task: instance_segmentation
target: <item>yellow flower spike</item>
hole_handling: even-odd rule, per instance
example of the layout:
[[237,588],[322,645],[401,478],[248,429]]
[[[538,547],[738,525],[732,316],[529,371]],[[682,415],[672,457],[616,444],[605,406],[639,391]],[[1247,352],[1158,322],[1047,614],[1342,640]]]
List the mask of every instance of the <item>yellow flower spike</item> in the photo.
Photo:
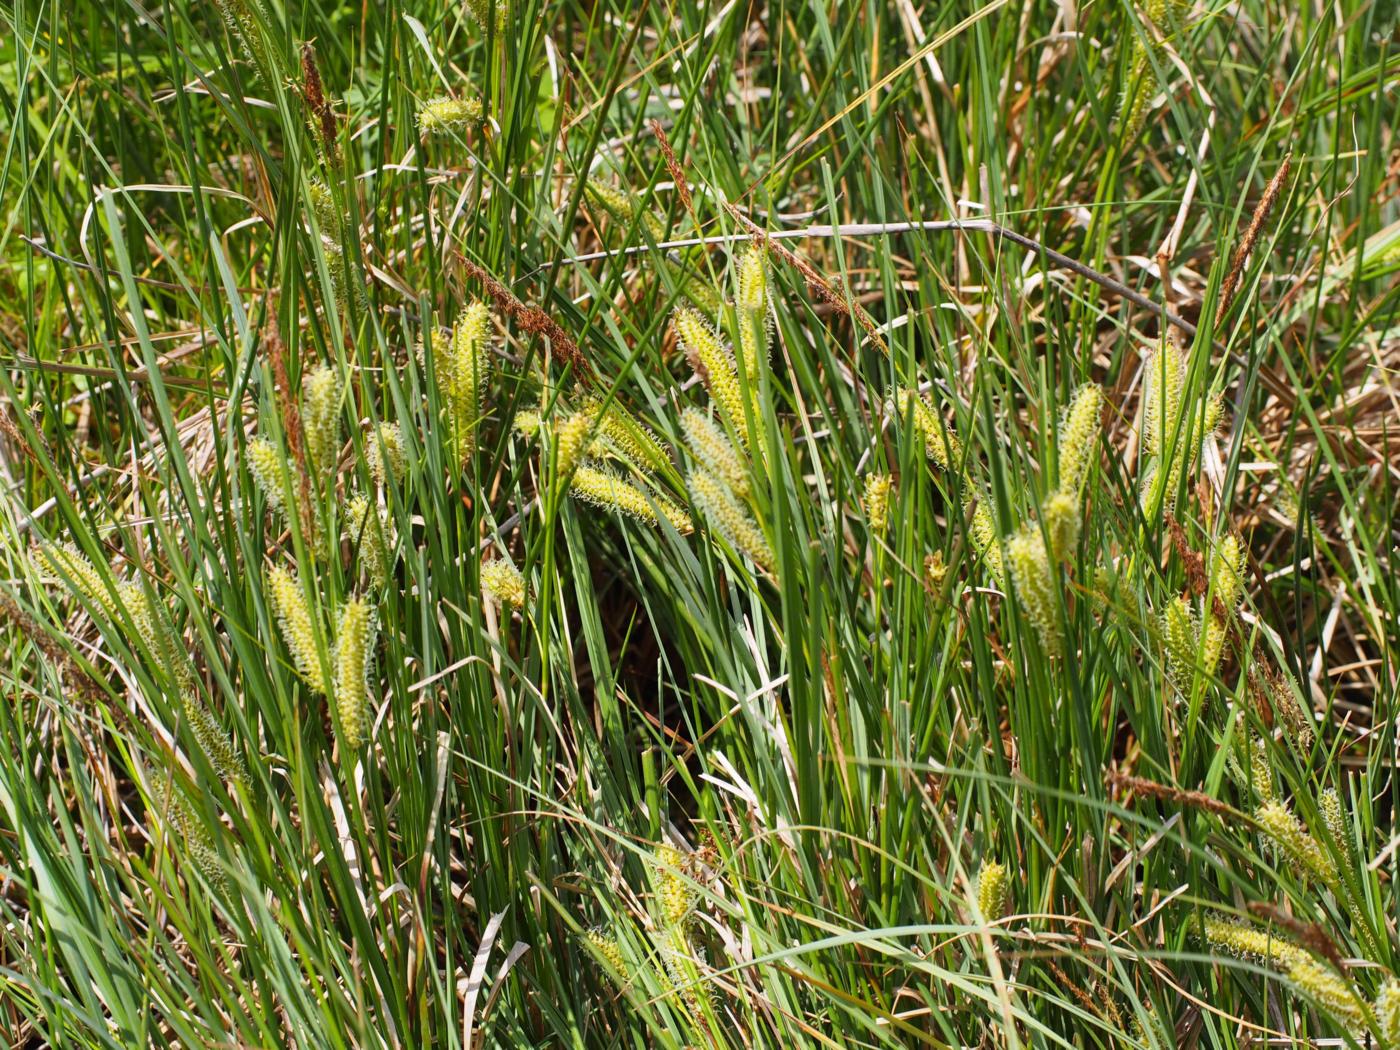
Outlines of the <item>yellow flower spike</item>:
[[440,376],[452,420],[452,425],[464,455],[475,450],[475,430],[484,415],[483,398],[490,371],[489,340],[490,312],[484,303],[474,302],[464,309],[453,330],[448,349],[449,366],[445,376]]
[[1225,535],[1217,545],[1211,568],[1211,591],[1229,613],[1233,614],[1239,603],[1242,589],[1244,554],[1239,539],[1233,535]]
[[1273,771],[1266,743],[1261,739],[1253,739],[1249,745],[1252,786],[1263,803],[1278,801],[1274,788]]
[[1320,794],[1318,801],[1324,825],[1336,849],[1345,856],[1349,854],[1349,838],[1344,810],[1338,790],[1329,787]]
[[368,673],[375,635],[374,617],[368,603],[360,598],[350,598],[342,608],[336,633],[335,674],[335,700],[338,720],[344,744],[349,749],[357,749],[366,741],[370,727],[370,707],[368,695]]
[[936,592],[941,591],[946,578],[948,569],[942,551],[935,551],[924,558],[924,574],[926,583],[930,589]]
[[978,909],[983,921],[992,922],[1002,918],[1006,914],[1009,898],[1009,885],[1005,866],[994,861],[984,863],[979,873],[976,886]]
[[120,608],[118,595],[112,591],[90,561],[71,543],[41,545],[36,549],[36,554],[41,572],[46,580],[64,585],[105,612],[109,619],[114,619]]
[[1005,557],[1018,600],[1041,639],[1042,644],[1048,655],[1058,655],[1062,646],[1062,638],[1057,609],[1055,570],[1039,528],[1026,525],[1005,543]]
[[1042,506],[1041,512],[1050,552],[1054,560],[1068,560],[1072,558],[1078,545],[1082,522],[1078,497],[1063,490],[1058,490],[1050,496]]
[[1336,973],[1313,958],[1292,959],[1288,967],[1288,976],[1294,985],[1316,1002],[1335,1020],[1343,1022],[1357,1033],[1368,1026],[1369,1020],[1366,1008],[1351,985]]
[[519,609],[523,609],[527,599],[527,584],[521,572],[508,558],[503,557],[484,562],[480,569],[480,579],[484,592],[498,602]]
[[696,890],[683,873],[686,867],[686,859],[679,849],[664,843],[657,848],[654,858],[657,900],[662,923],[669,930],[683,930],[691,920],[697,896]]
[[584,939],[612,970],[612,976],[622,978],[624,981],[630,977],[630,971],[617,940],[600,929],[595,927],[583,932]]
[[596,434],[597,422],[596,412],[585,409],[568,415],[555,429],[555,468],[560,479],[569,479],[587,453],[592,452],[597,440]]
[[302,419],[305,434],[308,468],[333,485],[340,448],[340,421],[343,386],[338,370],[333,365],[321,365],[310,372],[304,382]]
[[893,413],[903,420],[908,412],[912,415],[912,422],[923,438],[927,457],[944,471],[958,470],[962,459],[962,447],[956,435],[922,395],[912,387],[900,388],[892,407]]
[[354,544],[358,544],[359,556],[363,562],[370,580],[378,589],[387,585],[393,563],[392,547],[387,543],[391,525],[386,514],[364,494],[357,494],[347,505],[346,512],[347,538]]
[[309,183],[309,196],[321,235],[339,244],[343,227],[342,218],[332,192],[325,182],[318,179]]
[[1102,390],[1097,384],[1089,383],[1080,387],[1062,414],[1057,437],[1057,447],[1059,462],[1059,490],[1077,496],[1081,491],[1098,454],[1098,443],[1104,399]]
[[449,96],[438,96],[423,103],[416,114],[419,131],[428,135],[443,135],[463,131],[479,122],[483,115],[482,102],[473,98],[456,98]]
[[315,693],[323,695],[327,692],[322,660],[322,644],[305,594],[297,577],[284,568],[274,567],[268,573],[268,586],[273,608],[297,673]]
[[1167,606],[1162,615],[1161,629],[1168,676],[1179,691],[1185,692],[1190,686],[1198,659],[1197,650],[1197,634],[1187,601],[1178,595]]
[[268,439],[258,438],[249,444],[247,450],[247,466],[257,488],[261,491],[268,506],[275,511],[283,511],[285,504],[285,491],[283,483],[284,458],[278,447]]
[[774,567],[774,556],[765,536],[725,486],[713,476],[702,470],[688,474],[687,483],[694,501],[714,529],[738,551],[748,556],[760,567],[771,571]]
[[691,407],[684,409],[680,420],[683,433],[690,450],[705,468],[725,482],[740,498],[747,498],[749,491],[749,475],[748,464],[738,453],[722,430],[701,409]]
[[770,336],[770,324],[767,252],[755,243],[740,255],[737,266],[738,286],[737,304],[740,334],[740,355],[744,375],[751,386],[757,387],[759,380],[759,368],[767,364]]
[[687,515],[668,501],[660,498],[651,499],[635,486],[616,476],[592,467],[582,466],[574,471],[571,489],[573,495],[597,506],[624,514],[646,524],[657,525],[660,516],[665,518],[678,533],[687,534],[693,531],[693,524]]
[[1295,962],[1310,960],[1311,956],[1307,952],[1288,941],[1279,939],[1266,931],[1220,919],[1205,919],[1204,931],[1207,942],[1217,949],[1226,951],[1234,957],[1253,962],[1267,963],[1272,962],[1286,968]]
[[193,692],[187,691],[180,695],[181,710],[196,741],[207,757],[214,770],[227,781],[242,783],[246,778],[246,767],[228,735],[213,714]]
[[1255,811],[1254,820],[1282,856],[1325,885],[1336,883],[1336,873],[1320,846],[1302,823],[1295,818],[1284,803],[1274,800],[1263,804]]
[[975,549],[985,560],[989,571],[998,587],[1003,586],[1005,579],[1005,569],[1004,554],[990,505],[986,497],[982,496],[977,499],[975,508],[964,507],[965,515],[970,513],[971,540]]
[[893,482],[891,475],[872,473],[865,476],[863,503],[864,502],[867,520],[872,531],[876,533],[883,533],[888,525]]
[[611,404],[604,410],[600,402],[593,398],[584,408],[597,416],[599,431],[632,466],[642,473],[650,473],[669,464],[670,459],[653,432],[641,424],[624,408],[615,402]]
[[734,357],[707,321],[695,310],[681,307],[674,315],[673,324],[679,341],[693,369],[699,374],[716,402],[745,447],[753,447],[746,425],[745,404]]
[[1131,43],[1132,48],[1118,110],[1124,148],[1131,144],[1140,134],[1150,111],[1151,103],[1159,88],[1159,81],[1147,48],[1136,36]]
[[390,479],[402,476],[406,467],[406,456],[402,428],[398,423],[380,422],[368,436],[366,453],[368,466],[372,476],[380,486],[386,486]]
[[539,411],[531,409],[522,409],[515,414],[513,421],[513,428],[524,437],[532,438],[538,435],[543,425],[543,421]]
[[1390,976],[1383,984],[1376,998],[1373,1011],[1382,1037],[1382,1045],[1389,1050],[1400,1046],[1400,980]]

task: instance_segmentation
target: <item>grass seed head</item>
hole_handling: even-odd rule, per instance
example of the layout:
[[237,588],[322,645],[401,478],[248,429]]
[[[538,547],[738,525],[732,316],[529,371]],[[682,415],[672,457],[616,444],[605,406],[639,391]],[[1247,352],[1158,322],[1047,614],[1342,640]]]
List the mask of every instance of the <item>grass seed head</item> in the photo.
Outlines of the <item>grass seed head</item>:
[[1039,527],[1025,526],[1005,543],[1005,556],[1018,601],[1036,630],[1047,653],[1057,656],[1063,644],[1057,607],[1055,569]]
[[474,98],[459,98],[448,96],[438,96],[423,103],[416,114],[419,131],[427,135],[444,135],[463,131],[475,125],[483,118],[483,108],[481,102]]
[[480,569],[481,584],[486,594],[500,603],[519,609],[523,609],[527,599],[527,584],[520,570],[507,558],[502,557],[483,562]]
[[307,598],[297,577],[283,567],[273,567],[268,574],[268,590],[274,611],[297,673],[315,693],[325,695],[327,691],[323,669],[321,636],[317,630]]
[[309,467],[324,478],[334,480],[340,448],[340,421],[343,386],[339,372],[333,365],[323,364],[311,371],[305,380],[302,416]]
[[1009,883],[1005,866],[993,861],[984,863],[979,873],[976,886],[978,909],[983,920],[991,922],[1002,918],[1006,913],[1009,897]]
[[368,674],[376,632],[373,614],[367,601],[357,597],[348,599],[342,607],[336,633],[335,676],[335,699],[338,721],[344,745],[351,750],[358,749],[366,741],[370,726],[370,706],[368,696]]
[[646,524],[657,524],[660,516],[665,518],[676,531],[684,535],[693,531],[693,524],[687,515],[668,501],[658,497],[651,499],[634,485],[610,473],[586,465],[575,470],[571,485],[573,495],[596,506],[621,513]]
[[1082,491],[1085,482],[1097,458],[1103,403],[1102,389],[1096,384],[1089,383],[1080,387],[1062,414],[1057,439],[1060,490],[1076,496]]
[[765,536],[747,512],[720,480],[703,470],[691,472],[687,479],[692,498],[711,526],[737,550],[751,558],[759,567],[772,571],[774,564],[773,552]]

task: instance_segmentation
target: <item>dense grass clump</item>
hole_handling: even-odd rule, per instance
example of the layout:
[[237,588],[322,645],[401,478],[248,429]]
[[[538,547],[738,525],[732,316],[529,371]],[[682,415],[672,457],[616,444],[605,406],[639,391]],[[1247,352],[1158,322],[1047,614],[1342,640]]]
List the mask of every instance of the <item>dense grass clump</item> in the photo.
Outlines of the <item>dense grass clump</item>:
[[1400,57],[1391,3],[1185,2],[697,5],[538,3],[26,0],[2,6],[0,225],[0,1028],[14,1047],[1237,1047],[1286,1044],[1400,1047],[1397,802],[1397,371],[1400,367]]

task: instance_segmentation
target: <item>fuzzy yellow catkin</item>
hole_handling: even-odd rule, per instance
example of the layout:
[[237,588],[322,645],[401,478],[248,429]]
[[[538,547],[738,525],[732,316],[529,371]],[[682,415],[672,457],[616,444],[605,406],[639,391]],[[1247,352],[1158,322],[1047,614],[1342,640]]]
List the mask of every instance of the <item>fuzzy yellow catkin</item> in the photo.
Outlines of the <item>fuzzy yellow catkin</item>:
[[1319,793],[1318,804],[1324,826],[1335,848],[1344,856],[1349,854],[1350,837],[1347,832],[1347,824],[1340,794],[1335,788],[1330,787]]
[[935,551],[924,558],[924,576],[927,587],[936,592],[940,591],[947,576],[948,569],[942,551]]
[[36,551],[39,568],[45,579],[66,586],[103,611],[110,621],[118,614],[120,608],[118,591],[108,585],[89,559],[70,543],[40,545]]
[[1265,675],[1266,688],[1275,714],[1291,734],[1298,749],[1305,752],[1310,749],[1314,741],[1314,725],[1310,710],[1305,708],[1299,697],[1300,692],[1293,674],[1281,667],[1276,674]]
[[1027,525],[1017,532],[1005,543],[1005,558],[1019,603],[1039,635],[1042,645],[1049,655],[1058,655],[1063,641],[1058,615],[1054,564],[1051,560],[1039,528]]
[[707,321],[695,310],[681,307],[674,315],[673,324],[678,339],[692,367],[701,377],[710,393],[745,448],[752,448],[751,437],[748,432],[744,397],[739,380],[735,358]]
[[650,498],[634,485],[612,474],[586,465],[576,469],[572,479],[571,491],[576,497],[600,507],[620,512],[646,524],[657,524],[660,516],[665,518],[678,533],[687,534],[693,531],[693,524],[687,515],[668,501],[659,497]]
[[420,132],[429,135],[444,135],[465,130],[479,122],[484,114],[481,102],[474,98],[459,98],[448,96],[438,96],[423,102],[417,113],[417,122]]
[[713,1012],[714,1005],[709,985],[704,981],[688,943],[674,943],[662,949],[661,957],[671,988],[678,996],[686,1011],[697,1025],[709,1027],[705,1018]]
[[325,364],[313,369],[304,381],[302,414],[308,467],[329,484],[333,484],[340,447],[340,417],[343,386],[339,372],[333,365]]
[[536,409],[521,409],[516,413],[512,422],[513,429],[525,437],[532,438],[539,434],[543,426],[542,414]]
[[1367,1011],[1351,984],[1313,957],[1290,960],[1287,970],[1290,981],[1326,1011],[1334,1021],[1340,1022],[1357,1035],[1368,1025]]
[[1400,979],[1390,977],[1385,980],[1375,1000],[1373,1011],[1385,1050],[1393,1050],[1400,1047]]
[[1204,931],[1207,942],[1214,947],[1227,952],[1234,957],[1253,962],[1271,962],[1286,967],[1297,961],[1303,961],[1312,958],[1307,952],[1288,941],[1282,940],[1263,930],[1233,922],[1216,919],[1205,919]]
[[1277,796],[1274,789],[1273,769],[1267,745],[1264,740],[1256,738],[1249,742],[1250,774],[1252,785],[1262,804],[1277,801]]
[[584,939],[612,970],[615,977],[628,978],[630,974],[629,968],[616,938],[596,927],[585,931],[583,935]]
[[483,400],[490,367],[488,334],[490,321],[489,308],[482,302],[473,302],[463,310],[452,332],[448,348],[446,372],[439,370],[439,382],[443,387],[455,435],[464,456],[475,450],[475,431],[484,415]]
[[738,288],[737,303],[740,337],[740,360],[745,378],[750,385],[758,386],[760,366],[766,365],[769,348],[770,316],[769,305],[767,252],[755,243],[740,255],[737,266]]
[[275,511],[282,511],[285,503],[285,493],[283,481],[284,457],[276,445],[266,438],[257,438],[249,444],[247,450],[247,466],[255,484],[262,493],[268,506]]
[[271,83],[274,77],[274,68],[264,44],[258,22],[268,20],[258,0],[215,0],[215,4],[231,36],[251,63],[258,77],[266,83]]
[[324,695],[327,691],[322,658],[322,645],[307,598],[297,577],[283,567],[273,567],[268,574],[268,589],[274,613],[278,620],[284,640],[292,657],[294,669],[314,692]]
[[766,537],[726,487],[717,478],[702,470],[688,474],[687,483],[693,499],[713,528],[737,550],[751,558],[761,568],[772,570],[774,566],[774,556]]
[[372,583],[379,588],[386,586],[391,572],[393,555],[388,544],[388,534],[390,525],[386,514],[364,494],[356,494],[346,507],[346,520],[350,542],[357,545],[359,556]]
[[1169,602],[1162,615],[1161,632],[1168,677],[1179,691],[1186,691],[1191,683],[1197,663],[1197,634],[1187,600],[1178,595]]
[[1002,918],[1006,913],[1009,896],[1009,885],[1005,866],[994,861],[984,863],[979,873],[976,886],[978,909],[983,921],[992,922]]
[[1228,613],[1233,614],[1240,601],[1242,585],[1243,550],[1238,538],[1233,535],[1226,535],[1217,544],[1211,570],[1211,591]]
[[668,844],[662,844],[657,849],[654,856],[657,901],[660,921],[668,929],[684,929],[691,918],[697,895],[694,887],[684,874],[686,859],[680,850]]
[[1079,542],[1082,520],[1078,497],[1065,490],[1058,490],[1050,495],[1042,506],[1041,513],[1045,534],[1049,544],[1048,549],[1054,560],[1071,560]]
[[1125,78],[1123,92],[1118,108],[1118,122],[1125,148],[1135,140],[1142,130],[1159,86],[1159,82],[1148,47],[1135,37],[1132,42]]
[[725,482],[741,499],[749,495],[749,471],[746,463],[723,432],[703,410],[689,406],[682,413],[680,422],[685,439],[691,452],[707,470]]
[[872,531],[876,533],[883,533],[888,526],[891,498],[893,487],[893,479],[887,474],[872,473],[866,475],[864,485],[864,502],[867,520]]
[[660,219],[641,205],[632,195],[611,184],[593,179],[587,179],[585,185],[585,191],[590,201],[608,213],[617,223],[628,226],[639,220],[653,241],[660,241],[665,239],[665,229]]
[[406,466],[406,458],[402,428],[398,423],[380,422],[368,436],[366,452],[368,465],[371,475],[380,486],[388,485],[390,479],[403,476]]
[[229,888],[227,873],[218,855],[213,834],[206,822],[176,785],[168,772],[163,771],[152,775],[152,792],[148,805],[148,812],[160,815],[164,820],[177,854],[182,851],[192,866],[213,889],[225,894]]
[[605,407],[594,398],[584,408],[597,416],[599,431],[631,466],[644,473],[650,473],[669,464],[670,460],[654,433],[640,423],[623,407],[613,402]]
[[181,694],[181,711],[196,741],[205,754],[216,773],[226,780],[232,782],[243,782],[246,778],[246,768],[232,741],[213,714],[193,692],[186,691]]
[[985,560],[989,571],[998,587],[1003,586],[1005,579],[1005,567],[1004,554],[991,508],[985,496],[978,498],[974,508],[964,507],[965,516],[970,513],[970,532],[973,546]]
[[1083,490],[1084,484],[1097,458],[1103,403],[1102,389],[1096,384],[1088,383],[1080,387],[1062,414],[1057,437],[1057,445],[1060,491],[1076,496]]
[[484,592],[498,602],[520,609],[524,608],[527,598],[527,585],[522,573],[509,559],[504,557],[483,562],[480,569],[480,579]]
[[1144,507],[1150,508],[1158,490],[1162,492],[1162,504],[1168,511],[1174,507],[1183,460],[1184,440],[1178,433],[1178,425],[1181,420],[1189,361],[1184,351],[1170,341],[1164,341],[1161,347],[1147,358],[1144,364],[1143,438],[1145,446],[1155,458],[1143,478],[1142,501]]
[[345,747],[357,750],[366,741],[370,726],[370,708],[368,696],[368,673],[375,635],[374,617],[368,602],[357,597],[348,599],[342,607],[336,633],[335,674],[335,698],[337,717]]
[[926,456],[945,472],[959,469],[962,458],[962,448],[956,435],[927,401],[914,388],[906,387],[899,390],[892,405],[893,413],[902,419],[910,414],[914,426],[924,439]]
[[568,480],[588,452],[592,451],[596,440],[597,420],[596,410],[585,409],[567,415],[554,430],[555,466],[558,478]]
[[1293,816],[1285,804],[1276,799],[1265,803],[1256,809],[1254,819],[1281,856],[1297,866],[1321,883],[1331,885],[1335,883],[1337,874],[1321,848],[1305,826]]

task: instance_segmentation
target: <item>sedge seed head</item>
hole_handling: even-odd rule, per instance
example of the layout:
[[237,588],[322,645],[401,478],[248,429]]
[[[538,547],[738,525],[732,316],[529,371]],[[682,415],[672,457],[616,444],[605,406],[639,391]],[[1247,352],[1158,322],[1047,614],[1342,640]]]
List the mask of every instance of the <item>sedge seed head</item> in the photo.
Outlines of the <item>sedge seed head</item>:
[[626,979],[630,973],[617,939],[596,926],[584,932],[583,937],[601,959],[605,961],[612,971],[612,976]]
[[1103,404],[1103,391],[1097,384],[1089,383],[1080,387],[1062,414],[1058,434],[1057,444],[1059,460],[1059,487],[1061,491],[1077,496],[1081,492],[1097,456]]
[[899,390],[891,406],[893,413],[902,419],[909,414],[916,429],[924,440],[926,454],[941,470],[950,471],[957,469],[962,459],[962,447],[956,435],[924,397],[911,387],[904,387]]
[[1287,970],[1290,981],[1301,991],[1321,1006],[1334,1020],[1342,1023],[1354,1032],[1367,1027],[1367,1012],[1351,984],[1316,959],[1307,956],[1290,960]]
[[864,502],[867,520],[872,531],[876,533],[883,533],[888,525],[893,482],[892,476],[886,474],[872,473],[866,475],[864,486]]
[[371,433],[367,445],[367,460],[372,477],[381,486],[386,486],[391,478],[401,477],[405,473],[406,459],[403,431],[399,423],[380,422]]
[[279,448],[271,441],[265,438],[258,438],[249,444],[247,450],[247,466],[257,488],[261,491],[268,506],[275,511],[280,511],[284,508],[285,500],[283,480],[284,457]]
[[681,308],[674,314],[673,327],[692,367],[699,374],[731,426],[746,447],[750,445],[746,427],[745,403],[733,355],[708,322],[696,311],[690,308]]
[[1261,963],[1273,962],[1286,967],[1295,961],[1306,960],[1311,958],[1307,952],[1288,941],[1282,940],[1266,931],[1234,922],[1210,918],[1204,921],[1204,931],[1207,942],[1213,947],[1240,959]]
[[372,609],[364,599],[356,597],[347,600],[341,610],[336,633],[335,676],[335,701],[338,721],[344,745],[351,750],[358,749],[367,739],[370,726],[370,707],[368,697],[368,674],[376,631]]
[[1221,539],[1216,548],[1211,570],[1211,590],[1228,612],[1233,613],[1239,603],[1242,589],[1243,549],[1239,539],[1231,533]]
[[704,411],[694,407],[688,407],[682,413],[680,422],[688,447],[697,460],[709,471],[721,479],[741,498],[746,498],[749,492],[749,466],[724,433]]
[[1383,1046],[1389,1048],[1400,1047],[1400,979],[1389,977],[1383,984],[1376,998],[1373,1011],[1382,1037]]
[[1166,666],[1169,678],[1179,691],[1186,692],[1189,688],[1197,662],[1197,634],[1186,598],[1178,595],[1169,602],[1162,615],[1161,629]]
[[346,517],[350,540],[358,545],[359,557],[372,584],[378,589],[387,586],[394,559],[389,542],[391,524],[386,513],[365,495],[358,494],[347,504]]
[[419,131],[428,135],[444,135],[463,131],[477,124],[482,119],[483,109],[481,102],[474,98],[457,98],[449,96],[438,96],[423,103],[416,114]]
[[340,405],[343,388],[338,370],[327,363],[314,369],[305,379],[303,397],[302,417],[306,441],[308,465],[323,478],[334,478],[340,447]]
[[657,848],[654,858],[657,900],[661,919],[667,929],[683,930],[691,919],[696,900],[696,892],[690,880],[685,877],[686,857],[677,849],[667,843]]
[[971,539],[974,547],[985,560],[989,571],[998,587],[1004,585],[1005,575],[1004,555],[1001,542],[987,497],[983,496],[977,499],[975,507],[964,507],[964,514],[970,516]]
[[1306,828],[1294,817],[1285,804],[1277,800],[1271,800],[1258,807],[1254,815],[1255,820],[1281,857],[1294,864],[1322,883],[1329,884],[1335,880],[1335,873],[1324,852]]
[[274,613],[298,674],[314,692],[323,695],[327,693],[322,660],[322,644],[305,594],[297,577],[283,567],[274,567],[268,573],[268,590]]
[[772,571],[775,559],[766,537],[721,481],[702,470],[691,473],[686,480],[694,502],[714,529],[735,549],[751,558],[760,567]]
[[981,917],[987,922],[996,921],[1006,914],[1009,896],[1009,883],[1005,866],[993,861],[984,863],[979,873],[976,886],[978,907]]
[[756,386],[759,380],[758,369],[767,362],[770,337],[770,322],[767,253],[761,246],[755,244],[740,255],[737,266],[738,286],[737,300],[741,357],[745,376],[750,384]]
[[1057,656],[1063,643],[1057,608],[1055,570],[1039,528],[1025,526],[1010,538],[1005,545],[1005,556],[1017,597],[1028,618],[1036,630],[1047,653]]
[[674,529],[684,535],[694,530],[690,518],[668,501],[658,497],[651,499],[634,485],[610,473],[586,465],[575,469],[571,485],[573,495],[596,506],[621,513],[646,524],[656,525],[661,517],[665,517]]
[[1082,520],[1078,496],[1066,490],[1056,490],[1042,505],[1041,512],[1045,531],[1049,544],[1048,549],[1054,560],[1070,560],[1078,545],[1081,530]]
[[509,559],[504,557],[484,562],[480,569],[481,584],[486,594],[498,602],[519,609],[523,609],[527,599],[527,585],[522,573]]

